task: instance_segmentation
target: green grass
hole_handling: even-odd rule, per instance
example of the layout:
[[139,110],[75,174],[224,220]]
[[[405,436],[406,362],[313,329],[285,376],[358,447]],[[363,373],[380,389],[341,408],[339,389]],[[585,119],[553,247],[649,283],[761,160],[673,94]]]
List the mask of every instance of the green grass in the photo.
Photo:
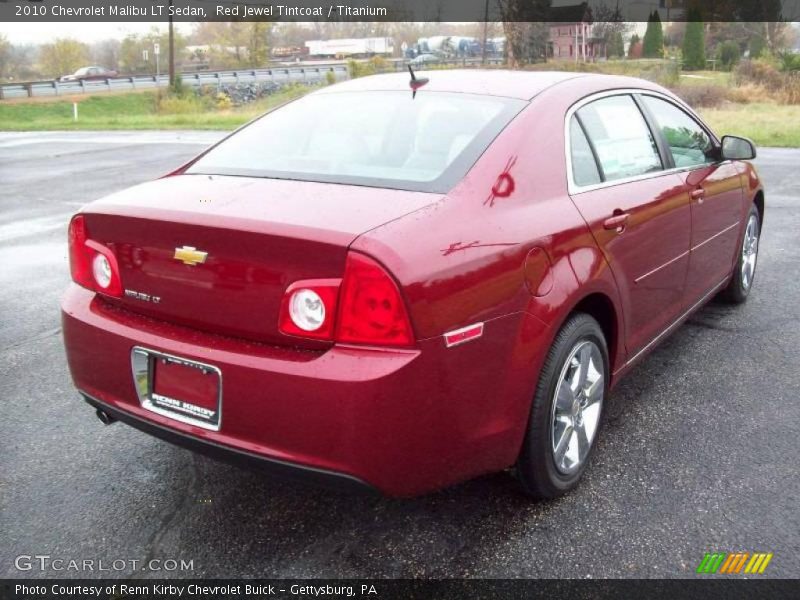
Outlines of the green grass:
[[730,134],[750,137],[757,145],[777,147],[800,147],[800,105],[781,105],[769,103],[755,103],[751,104],[727,104],[717,108],[703,108],[698,111],[718,135]]
[[78,98],[79,116],[77,123],[73,119],[73,109],[72,100],[21,102],[0,102],[0,130],[11,131],[86,130],[195,129],[230,130],[273,108],[309,92],[311,88],[303,86],[291,86],[280,92],[243,107],[221,110],[204,107],[201,102],[187,102],[178,113],[159,110],[155,92],[147,92]]
[[[72,121],[72,100],[17,102],[0,102],[0,130],[15,131],[78,130],[200,129],[215,130],[230,130],[277,106],[302,95],[315,88],[293,86],[244,107],[222,110],[209,108],[199,101],[176,102],[173,112],[158,111],[155,92],[147,92],[80,98],[79,103],[79,121]],[[700,112],[718,134],[737,134],[751,138],[760,146],[800,147],[800,106],[771,103],[738,104],[727,103],[717,108],[700,108]],[[696,72],[716,78],[716,84],[729,74],[721,72]],[[683,76],[680,83],[688,82]]]

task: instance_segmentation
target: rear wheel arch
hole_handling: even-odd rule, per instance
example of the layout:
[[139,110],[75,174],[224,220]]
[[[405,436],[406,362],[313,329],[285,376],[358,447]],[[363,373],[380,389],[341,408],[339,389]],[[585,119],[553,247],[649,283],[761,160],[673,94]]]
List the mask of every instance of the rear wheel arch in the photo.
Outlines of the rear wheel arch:
[[571,316],[577,313],[585,313],[594,318],[600,326],[606,339],[609,357],[609,365],[610,373],[614,373],[616,369],[616,358],[619,347],[621,321],[613,300],[607,295],[601,292],[594,292],[585,296],[568,311],[559,326],[558,330],[568,321]]

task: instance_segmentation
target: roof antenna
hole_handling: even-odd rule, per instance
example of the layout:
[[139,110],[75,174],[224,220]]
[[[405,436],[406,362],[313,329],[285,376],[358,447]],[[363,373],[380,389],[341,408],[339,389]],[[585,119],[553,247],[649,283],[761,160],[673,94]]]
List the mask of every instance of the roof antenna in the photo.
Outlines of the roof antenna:
[[429,78],[417,78],[414,72],[411,64],[409,64],[408,67],[411,77],[409,84],[412,90],[412,99],[415,99],[418,90],[429,82]]

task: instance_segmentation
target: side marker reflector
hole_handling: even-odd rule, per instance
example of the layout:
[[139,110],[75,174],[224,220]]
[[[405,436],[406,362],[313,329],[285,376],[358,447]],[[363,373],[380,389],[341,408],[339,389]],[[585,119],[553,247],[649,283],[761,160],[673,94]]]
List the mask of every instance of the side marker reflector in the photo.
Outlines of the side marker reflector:
[[445,343],[448,348],[459,345],[478,338],[482,336],[484,328],[484,323],[482,322],[456,330],[444,334]]

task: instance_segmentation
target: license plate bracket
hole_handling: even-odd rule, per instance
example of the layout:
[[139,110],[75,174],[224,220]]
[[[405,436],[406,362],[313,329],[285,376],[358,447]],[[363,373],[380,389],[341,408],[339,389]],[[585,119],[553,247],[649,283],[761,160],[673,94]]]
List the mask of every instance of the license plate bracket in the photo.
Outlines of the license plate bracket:
[[222,375],[220,369],[212,365],[140,347],[134,347],[131,352],[131,359],[135,389],[142,407],[157,414],[188,424],[214,431],[219,431],[221,424],[222,394]]

